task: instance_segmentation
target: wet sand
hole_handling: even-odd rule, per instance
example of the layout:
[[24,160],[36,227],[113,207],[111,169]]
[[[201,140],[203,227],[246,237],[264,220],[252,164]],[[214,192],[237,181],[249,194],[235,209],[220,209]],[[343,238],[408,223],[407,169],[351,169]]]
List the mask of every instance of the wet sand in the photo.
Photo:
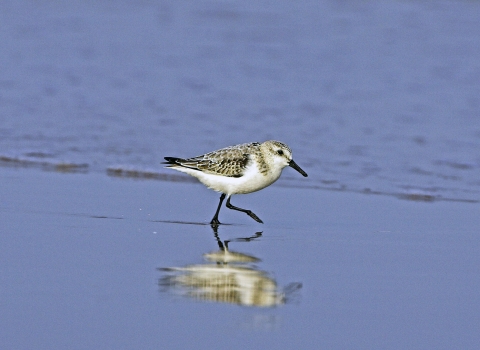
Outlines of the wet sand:
[[295,189],[273,186],[258,193],[231,198],[233,204],[253,210],[266,224],[257,224],[244,214],[223,208],[219,218],[224,222],[216,232],[207,224],[216,209],[218,195],[197,184],[166,181],[125,179],[96,173],[73,174],[25,169],[0,168],[0,242],[0,338],[3,347],[10,349],[87,349],[98,348],[153,349],[218,348],[227,342],[232,349],[257,348],[386,348],[390,349],[427,348],[444,349],[451,348],[474,349],[480,342],[478,329],[480,312],[479,207],[476,203],[416,201],[347,192]]
[[[2,349],[183,349],[199,348],[260,349],[477,349],[480,342],[479,258],[480,196],[480,2],[444,2],[241,1],[151,2],[129,0],[114,4],[110,1],[31,2],[0,2],[0,42],[2,69],[0,81],[0,344]],[[176,173],[161,169],[162,156],[190,157],[234,144],[275,139],[291,145],[295,161],[310,174],[307,180],[289,168],[275,185],[256,194],[233,197],[232,204],[252,210],[266,223],[261,226],[242,213],[223,209],[219,219],[226,224],[215,229],[209,226],[220,196]]]

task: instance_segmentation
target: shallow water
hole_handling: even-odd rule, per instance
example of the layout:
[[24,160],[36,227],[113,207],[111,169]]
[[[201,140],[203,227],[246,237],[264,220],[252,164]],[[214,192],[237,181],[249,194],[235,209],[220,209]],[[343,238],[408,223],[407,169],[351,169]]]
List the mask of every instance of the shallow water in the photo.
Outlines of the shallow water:
[[[480,108],[480,2],[457,1],[420,3],[403,1],[375,2],[318,1],[314,2],[120,1],[68,1],[0,2],[0,311],[0,343],[9,349],[122,348],[129,349],[244,348],[338,349],[477,348],[479,342],[479,288]],[[310,175],[307,179],[288,168],[276,184],[258,193],[234,197],[231,203],[254,211],[266,224],[261,226],[242,213],[221,209],[219,229],[208,226],[219,197],[190,178],[161,167],[163,156],[193,156],[232,144],[277,139],[292,147],[295,161]]]
[[127,1],[114,5],[107,2],[75,2],[61,3],[16,1],[1,3],[0,40],[2,72],[0,78],[0,164],[17,166],[60,167],[64,171],[124,171],[165,173],[159,163],[166,156],[193,156],[236,143],[277,139],[291,145],[297,162],[311,175],[308,182],[292,173],[286,173],[281,181],[284,185],[380,193],[418,200],[465,200],[478,202],[480,191],[480,3],[467,1],[425,3],[405,2],[344,2],[330,1],[294,3],[222,2],[148,2]]
[[201,186],[191,184],[120,179],[98,174],[76,174],[0,169],[0,221],[2,225],[0,236],[0,338],[4,347],[10,349],[90,349],[94,348],[153,349],[217,348],[226,346],[233,349],[255,348],[308,349],[328,348],[399,349],[412,348],[475,349],[479,342],[480,289],[478,229],[480,222],[477,206],[468,203],[400,201],[394,198],[352,193],[271,187],[257,194],[234,197],[236,204],[253,209],[266,223],[258,224],[242,213],[224,210],[220,217],[225,223],[215,231],[207,224],[216,206],[217,195]]

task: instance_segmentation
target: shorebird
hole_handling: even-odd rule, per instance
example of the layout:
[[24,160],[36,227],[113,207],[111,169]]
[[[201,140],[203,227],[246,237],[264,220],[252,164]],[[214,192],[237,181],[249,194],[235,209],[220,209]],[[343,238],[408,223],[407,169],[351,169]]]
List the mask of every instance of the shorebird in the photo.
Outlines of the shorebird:
[[183,172],[195,177],[207,187],[221,193],[220,200],[214,216],[210,223],[212,225],[220,224],[218,217],[223,201],[227,197],[226,207],[233,210],[244,212],[260,224],[264,222],[250,210],[239,208],[230,203],[231,196],[235,194],[246,194],[261,190],[275,182],[280,176],[286,166],[292,167],[305,177],[309,176],[292,160],[292,151],[287,145],[278,141],[269,140],[262,143],[254,142],[227,147],[206,154],[191,158],[164,157],[168,168]]

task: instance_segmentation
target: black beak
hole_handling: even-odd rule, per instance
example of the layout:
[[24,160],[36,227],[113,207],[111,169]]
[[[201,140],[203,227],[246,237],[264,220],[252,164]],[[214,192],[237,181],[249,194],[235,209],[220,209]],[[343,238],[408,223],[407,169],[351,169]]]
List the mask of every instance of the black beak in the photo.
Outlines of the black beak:
[[293,160],[293,158],[288,164],[288,165],[296,170],[305,177],[307,177],[308,176],[306,172],[301,169]]

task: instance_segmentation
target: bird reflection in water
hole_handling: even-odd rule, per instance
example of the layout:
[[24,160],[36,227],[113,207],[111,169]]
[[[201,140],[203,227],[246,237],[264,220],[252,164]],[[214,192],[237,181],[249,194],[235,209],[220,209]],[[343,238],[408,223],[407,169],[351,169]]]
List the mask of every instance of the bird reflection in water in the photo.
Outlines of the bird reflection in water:
[[265,272],[261,270],[254,264],[261,260],[250,255],[229,250],[229,242],[250,242],[262,236],[260,231],[249,237],[222,241],[218,234],[218,225],[211,225],[216,240],[220,249],[203,255],[207,262],[205,263],[180,267],[158,268],[166,274],[158,281],[162,290],[171,292],[197,300],[227,303],[253,307],[272,307],[284,304],[292,300],[295,292],[302,287],[301,283],[291,283],[282,289],[278,288],[276,281]]

